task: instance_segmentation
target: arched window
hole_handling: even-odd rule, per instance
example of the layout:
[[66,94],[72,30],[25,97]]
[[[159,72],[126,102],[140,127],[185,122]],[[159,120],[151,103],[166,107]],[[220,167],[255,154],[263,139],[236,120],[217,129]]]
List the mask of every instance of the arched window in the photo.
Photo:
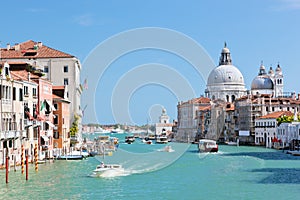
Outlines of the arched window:
[[233,95],[231,97],[233,103],[235,100],[235,95]]
[[226,101],[229,102],[229,97],[230,96],[226,95]]

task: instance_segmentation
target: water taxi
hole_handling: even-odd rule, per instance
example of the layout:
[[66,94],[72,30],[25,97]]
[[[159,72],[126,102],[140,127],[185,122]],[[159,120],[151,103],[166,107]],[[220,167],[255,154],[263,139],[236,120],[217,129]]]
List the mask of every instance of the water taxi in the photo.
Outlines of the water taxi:
[[216,141],[208,139],[200,139],[199,142],[198,146],[199,152],[218,152],[218,146],[216,142]]

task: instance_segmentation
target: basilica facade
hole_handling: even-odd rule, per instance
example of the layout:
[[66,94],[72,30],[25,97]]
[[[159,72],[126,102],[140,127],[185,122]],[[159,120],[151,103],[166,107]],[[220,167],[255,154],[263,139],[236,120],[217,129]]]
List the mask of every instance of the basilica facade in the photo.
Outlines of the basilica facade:
[[195,142],[201,138],[208,138],[223,141],[233,140],[239,138],[239,141],[250,144],[255,144],[255,121],[261,117],[269,114],[273,112],[284,111],[298,112],[300,108],[299,96],[297,100],[295,93],[284,93],[284,84],[281,66],[278,64],[274,72],[271,66],[268,72],[262,62],[258,70],[258,74],[252,81],[250,90],[246,89],[243,75],[236,66],[233,66],[230,51],[225,43],[224,47],[221,52],[219,60],[219,65],[214,68],[210,73],[208,77],[205,93],[205,97],[201,97],[184,102],[180,102],[177,107],[178,111],[178,116],[177,139],[184,142],[196,137]]

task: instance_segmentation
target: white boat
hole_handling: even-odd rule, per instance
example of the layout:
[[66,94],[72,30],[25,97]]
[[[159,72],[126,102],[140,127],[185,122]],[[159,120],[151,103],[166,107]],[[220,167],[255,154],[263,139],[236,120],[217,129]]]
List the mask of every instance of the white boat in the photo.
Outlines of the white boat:
[[141,141],[145,144],[152,144],[152,142],[153,141],[144,139]]
[[113,129],[112,128],[111,133],[123,134],[124,132],[125,131],[119,128],[115,128],[117,129]]
[[218,144],[217,146],[216,141],[208,139],[200,139],[199,141],[198,148],[199,152],[218,152]]
[[105,173],[112,173],[112,174],[116,175],[124,173],[124,167],[123,169],[122,165],[116,164],[104,164],[102,161],[99,166],[98,164],[96,168],[93,172],[98,175],[101,175]]
[[135,137],[131,135],[125,137],[125,142],[129,144],[133,143],[135,141]]
[[167,136],[157,136],[156,141],[157,144],[167,144],[168,143],[168,139]]

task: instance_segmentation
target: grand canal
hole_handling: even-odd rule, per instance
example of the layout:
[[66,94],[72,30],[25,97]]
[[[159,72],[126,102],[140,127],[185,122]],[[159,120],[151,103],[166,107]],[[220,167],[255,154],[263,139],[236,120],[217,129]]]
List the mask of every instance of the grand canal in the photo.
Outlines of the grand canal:
[[211,154],[199,154],[195,145],[170,143],[175,152],[158,152],[164,145],[147,145],[137,141],[131,145],[121,143],[117,152],[104,158],[106,162],[121,163],[127,171],[123,176],[99,177],[93,176],[92,172],[103,157],[93,157],[80,161],[57,161],[39,165],[39,172],[34,172],[34,165],[30,166],[29,173],[29,181],[24,180],[26,175],[22,175],[19,167],[15,173],[12,168],[9,174],[9,183],[5,184],[5,170],[0,170],[0,199],[298,199],[300,195],[300,158],[269,149],[253,147],[220,146],[220,152]]

